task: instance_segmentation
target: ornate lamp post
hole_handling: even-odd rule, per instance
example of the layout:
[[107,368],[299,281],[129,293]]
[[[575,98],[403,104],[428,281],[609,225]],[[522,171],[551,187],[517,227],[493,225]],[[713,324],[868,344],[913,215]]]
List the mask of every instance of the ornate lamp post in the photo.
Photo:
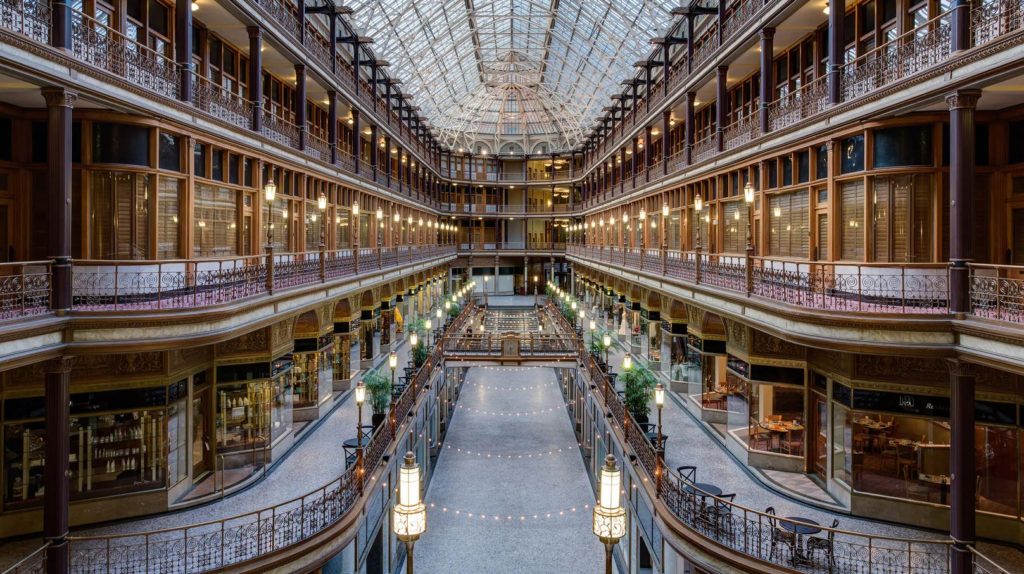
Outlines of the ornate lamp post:
[[534,274],[533,278],[534,290],[534,304],[535,308],[538,307],[538,276]]
[[[398,361],[397,353],[395,351],[391,351],[389,355],[388,362],[391,373],[391,384],[393,390],[395,381],[395,372],[397,367]],[[415,333],[413,333],[411,337],[411,344],[415,347]]]
[[365,399],[366,390],[365,385],[361,379],[355,389],[355,398],[357,406],[357,459],[358,479],[361,491],[363,476],[363,439],[362,410]]
[[264,194],[268,209],[268,216],[266,230],[267,242],[266,246],[268,253],[272,253],[273,245],[273,205],[276,195],[276,185],[272,179],[269,179],[264,186]]
[[746,238],[746,250],[749,256],[753,254],[752,230],[753,218],[753,206],[755,199],[755,191],[752,184],[749,180],[744,187],[744,200],[747,209],[748,223]]
[[407,548],[406,573],[410,574],[414,573],[413,558],[414,544],[426,530],[426,513],[425,506],[420,497],[420,471],[413,452],[409,451],[405,454],[404,462],[400,469],[399,484],[399,502],[394,506],[392,523],[394,532],[397,538],[405,543]]
[[631,355],[627,353],[623,358],[622,367],[624,372],[632,370],[633,365],[633,360]]
[[605,358],[605,364],[608,365],[608,351],[610,347],[611,343],[611,338],[609,334],[605,333],[602,339],[602,345],[604,350]]
[[439,306],[436,310],[435,314],[437,321],[438,325],[438,329],[442,328],[445,322],[444,314]]
[[484,297],[484,308],[486,309],[488,306],[488,285],[490,276],[485,274],[484,279],[485,284],[483,289]]
[[424,327],[425,327],[427,334],[427,345],[429,348],[431,344],[431,334],[433,326],[430,318],[428,317],[425,321]]
[[658,412],[657,435],[657,444],[655,445],[657,457],[656,480],[656,491],[660,493],[660,488],[663,471],[663,461],[664,457],[663,446],[662,419],[662,415],[665,399],[665,390],[663,384],[659,382],[655,387],[654,392],[654,397]]
[[595,319],[591,318],[591,319],[589,323],[589,329],[591,336],[591,342],[593,342],[597,325]]
[[320,211],[321,219],[320,231],[319,248],[322,253],[325,248],[326,215],[327,203],[327,196],[322,190],[318,197],[318,210]]
[[608,454],[600,474],[599,489],[599,499],[593,510],[593,532],[605,546],[605,574],[612,574],[612,555],[615,544],[626,534],[626,516],[625,509],[621,503],[621,471],[617,468],[615,459],[612,454]]

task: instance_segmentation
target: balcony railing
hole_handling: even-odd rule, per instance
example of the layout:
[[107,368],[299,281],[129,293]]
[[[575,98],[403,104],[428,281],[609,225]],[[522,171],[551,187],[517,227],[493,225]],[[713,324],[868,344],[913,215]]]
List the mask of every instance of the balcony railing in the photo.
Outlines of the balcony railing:
[[937,16],[928,22],[878,47],[853,61],[844,65],[840,73],[843,99],[849,101],[870,94],[882,87],[887,86],[933,67],[947,59],[951,52],[952,11]]
[[50,261],[34,261],[30,262],[6,263],[0,264],[0,320],[14,319],[47,313],[50,305],[51,265]]
[[283,118],[272,113],[268,110],[263,110],[263,117],[262,134],[272,140],[287,147],[297,148],[299,144],[299,127]]
[[731,149],[749,142],[753,140],[760,135],[760,130],[759,117],[757,113],[750,113],[725,127],[723,134],[725,149]]
[[48,44],[50,40],[50,33],[52,12],[48,0],[0,0],[0,27],[23,35],[43,44]]
[[[947,265],[940,263],[906,264],[803,262],[757,257],[748,259],[742,255],[707,254],[674,250],[646,250],[641,261],[637,254],[639,250],[629,248],[570,245],[566,253],[595,261],[617,264],[629,269],[638,269],[693,284],[702,284],[813,309],[876,313],[909,313],[944,314],[949,312],[949,282]],[[1010,304],[1008,296],[1003,298],[1004,305]],[[977,285],[989,285],[978,279]],[[979,301],[988,300],[979,294]]]
[[228,90],[197,74],[193,74],[191,101],[194,107],[210,115],[240,128],[247,129],[251,128],[254,108],[252,102],[239,95]]
[[717,153],[717,133],[713,132],[702,139],[694,143],[691,155],[692,161],[695,164],[711,158]]
[[[199,308],[228,303],[267,293],[270,285],[277,291],[386,269],[377,248],[362,248],[358,259],[351,248],[321,252],[273,254],[273,269],[268,269],[266,255],[218,259],[139,261],[80,260],[74,262],[72,288],[74,309],[82,311],[132,310],[144,311]],[[427,260],[456,253],[452,246],[420,246],[400,260],[393,260],[392,266]],[[38,293],[34,309],[38,309],[50,297],[48,293]]]
[[72,11],[72,52],[77,59],[121,78],[138,87],[172,98],[177,99],[180,87],[180,70],[175,61],[129,38],[109,27],[80,12]]
[[41,547],[4,570],[2,574],[44,574],[47,570],[47,558],[46,551],[50,544],[46,543]]
[[828,76],[822,76],[798,89],[791,92],[768,104],[769,129],[774,131],[791,125],[825,110],[828,106]]
[[973,264],[971,268],[969,288],[971,313],[975,316],[1024,324],[1024,267],[1016,266],[990,265]]

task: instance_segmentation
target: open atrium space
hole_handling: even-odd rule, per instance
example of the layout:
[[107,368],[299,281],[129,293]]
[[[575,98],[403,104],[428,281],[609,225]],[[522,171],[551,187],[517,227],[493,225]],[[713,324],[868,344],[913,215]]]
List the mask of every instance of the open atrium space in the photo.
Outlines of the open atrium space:
[[0,574],[1024,574],[1024,0],[0,0]]

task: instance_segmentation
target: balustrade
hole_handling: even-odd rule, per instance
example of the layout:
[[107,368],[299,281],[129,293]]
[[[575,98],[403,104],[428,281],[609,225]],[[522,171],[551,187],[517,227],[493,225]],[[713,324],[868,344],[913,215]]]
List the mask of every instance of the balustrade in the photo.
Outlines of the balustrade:
[[[78,260],[74,262],[72,285],[74,309],[83,311],[180,309],[205,307],[231,302],[267,293],[268,283],[275,289],[287,289],[355,275],[372,269],[379,270],[377,249],[365,248],[361,250],[359,268],[350,248],[323,253],[324,279],[320,275],[321,259],[318,251],[274,255],[274,269],[268,274],[265,255],[221,259],[141,261]],[[32,281],[46,285],[46,294],[40,286],[28,296],[24,314],[40,312],[44,300],[49,303],[49,268],[45,267],[45,275],[34,276]],[[390,262],[392,266],[454,254],[454,248],[443,246],[421,246],[405,261]],[[0,277],[0,304],[11,306],[11,317],[15,311],[15,286],[10,288],[10,295],[3,294],[4,277]],[[4,318],[4,309],[0,307],[0,318]]]
[[23,35],[43,44],[49,44],[50,38],[52,12],[48,0],[0,0],[0,27]]

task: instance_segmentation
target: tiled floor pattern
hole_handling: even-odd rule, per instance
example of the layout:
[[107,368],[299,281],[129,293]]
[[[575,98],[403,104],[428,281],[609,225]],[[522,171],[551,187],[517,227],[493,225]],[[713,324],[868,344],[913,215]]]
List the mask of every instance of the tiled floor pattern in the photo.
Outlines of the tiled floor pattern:
[[428,505],[428,530],[415,548],[415,565],[418,572],[501,573],[530,574],[600,572],[603,567],[603,547],[590,531],[592,506],[595,500],[570,422],[563,407],[550,411],[548,407],[563,405],[553,370],[546,368],[490,368],[471,369],[459,400],[462,409],[457,409],[425,501]]

